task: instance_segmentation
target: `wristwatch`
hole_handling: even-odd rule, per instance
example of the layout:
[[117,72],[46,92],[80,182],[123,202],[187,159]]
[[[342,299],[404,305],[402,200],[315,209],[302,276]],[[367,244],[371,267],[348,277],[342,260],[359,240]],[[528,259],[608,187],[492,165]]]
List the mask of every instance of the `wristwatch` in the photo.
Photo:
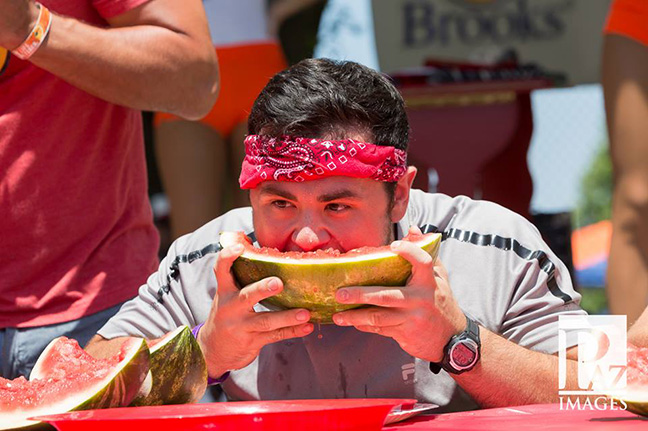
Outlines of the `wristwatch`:
[[430,369],[434,374],[438,374],[441,369],[453,374],[460,374],[470,370],[476,365],[480,358],[480,349],[481,345],[480,340],[479,327],[475,321],[466,315],[467,327],[465,331],[452,337],[444,348],[444,355],[441,363],[436,363],[430,362]]

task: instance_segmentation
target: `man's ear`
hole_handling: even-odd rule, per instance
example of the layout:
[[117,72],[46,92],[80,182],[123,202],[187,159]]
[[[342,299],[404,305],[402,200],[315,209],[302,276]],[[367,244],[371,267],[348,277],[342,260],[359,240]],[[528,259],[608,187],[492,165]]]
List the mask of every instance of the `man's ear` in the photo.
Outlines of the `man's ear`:
[[398,222],[404,217],[409,202],[410,190],[416,175],[417,171],[416,167],[412,166],[409,166],[405,174],[396,184],[394,192],[393,204],[390,216],[393,223]]

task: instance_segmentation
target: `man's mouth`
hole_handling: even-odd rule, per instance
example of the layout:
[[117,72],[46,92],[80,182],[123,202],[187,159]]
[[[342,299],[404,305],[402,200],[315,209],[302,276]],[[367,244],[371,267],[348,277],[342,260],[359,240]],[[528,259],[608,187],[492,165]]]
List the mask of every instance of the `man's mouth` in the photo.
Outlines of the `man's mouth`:
[[340,246],[336,246],[332,244],[325,245],[306,250],[293,243],[287,245],[284,250],[280,250],[283,252],[301,252],[305,253],[310,252],[315,252],[319,250],[327,252],[328,251],[336,251],[341,254],[347,251]]

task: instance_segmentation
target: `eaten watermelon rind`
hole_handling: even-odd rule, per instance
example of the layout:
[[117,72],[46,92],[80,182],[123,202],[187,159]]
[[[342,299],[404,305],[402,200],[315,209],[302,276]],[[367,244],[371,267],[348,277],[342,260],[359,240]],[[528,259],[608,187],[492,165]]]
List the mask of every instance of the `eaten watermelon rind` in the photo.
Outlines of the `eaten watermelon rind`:
[[[611,392],[603,390],[608,393],[608,397],[621,403],[627,406],[627,410],[639,415],[648,417],[648,347],[639,347],[629,343],[627,347],[627,363],[626,374],[627,384],[625,388]],[[595,390],[600,389],[595,387]]]
[[149,392],[137,396],[130,406],[141,406],[171,404],[181,404],[197,402],[205,392],[207,385],[207,369],[205,360],[200,346],[191,332],[190,328],[186,325],[168,333],[149,348],[151,354],[150,365],[152,376],[152,386]]
[[[149,370],[149,351],[144,339],[134,339],[125,340],[126,345],[122,347],[124,353],[123,358],[106,377],[85,389],[76,393],[63,395],[59,401],[27,410],[13,410],[5,412],[0,412],[0,430],[31,428],[43,425],[37,421],[29,420],[28,418],[77,410],[84,410],[127,406],[137,394]],[[48,378],[45,363],[51,350],[60,339],[56,338],[50,343],[39,357],[30,375],[30,380]]]
[[641,388],[628,388],[625,390],[608,393],[608,397],[621,403],[627,405],[627,410],[639,415],[648,416],[648,391],[643,387]]
[[648,400],[639,401],[627,400],[623,400],[627,406],[627,410],[639,415],[648,417]]
[[[312,313],[310,321],[324,324],[332,323],[332,315],[338,312],[363,306],[363,304],[340,304],[335,299],[335,290],[347,286],[404,286],[411,273],[411,264],[400,256],[390,251],[388,247],[372,248],[367,247],[343,254],[335,254],[328,256],[326,251],[321,251],[306,253],[283,253],[273,250],[254,248],[243,232],[222,232],[220,238],[221,247],[239,244],[245,245],[245,252],[233,263],[233,270],[240,285],[245,286],[271,276],[279,277],[285,286],[282,292],[261,302],[266,307],[273,310],[279,310],[291,308],[306,308]],[[441,234],[428,234],[418,236],[411,241],[435,258],[438,254],[441,238]]]

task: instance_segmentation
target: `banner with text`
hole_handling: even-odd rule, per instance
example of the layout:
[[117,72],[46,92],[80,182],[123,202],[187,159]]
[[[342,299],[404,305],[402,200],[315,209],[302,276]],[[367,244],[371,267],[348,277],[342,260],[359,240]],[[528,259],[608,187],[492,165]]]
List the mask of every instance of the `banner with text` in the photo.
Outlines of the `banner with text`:
[[393,72],[400,69],[421,66],[427,58],[464,61],[492,62],[508,50],[515,50],[521,63],[535,63],[549,72],[565,74],[568,84],[599,82],[602,41],[602,31],[611,0],[372,0],[374,19],[374,28],[380,68],[384,72]]

